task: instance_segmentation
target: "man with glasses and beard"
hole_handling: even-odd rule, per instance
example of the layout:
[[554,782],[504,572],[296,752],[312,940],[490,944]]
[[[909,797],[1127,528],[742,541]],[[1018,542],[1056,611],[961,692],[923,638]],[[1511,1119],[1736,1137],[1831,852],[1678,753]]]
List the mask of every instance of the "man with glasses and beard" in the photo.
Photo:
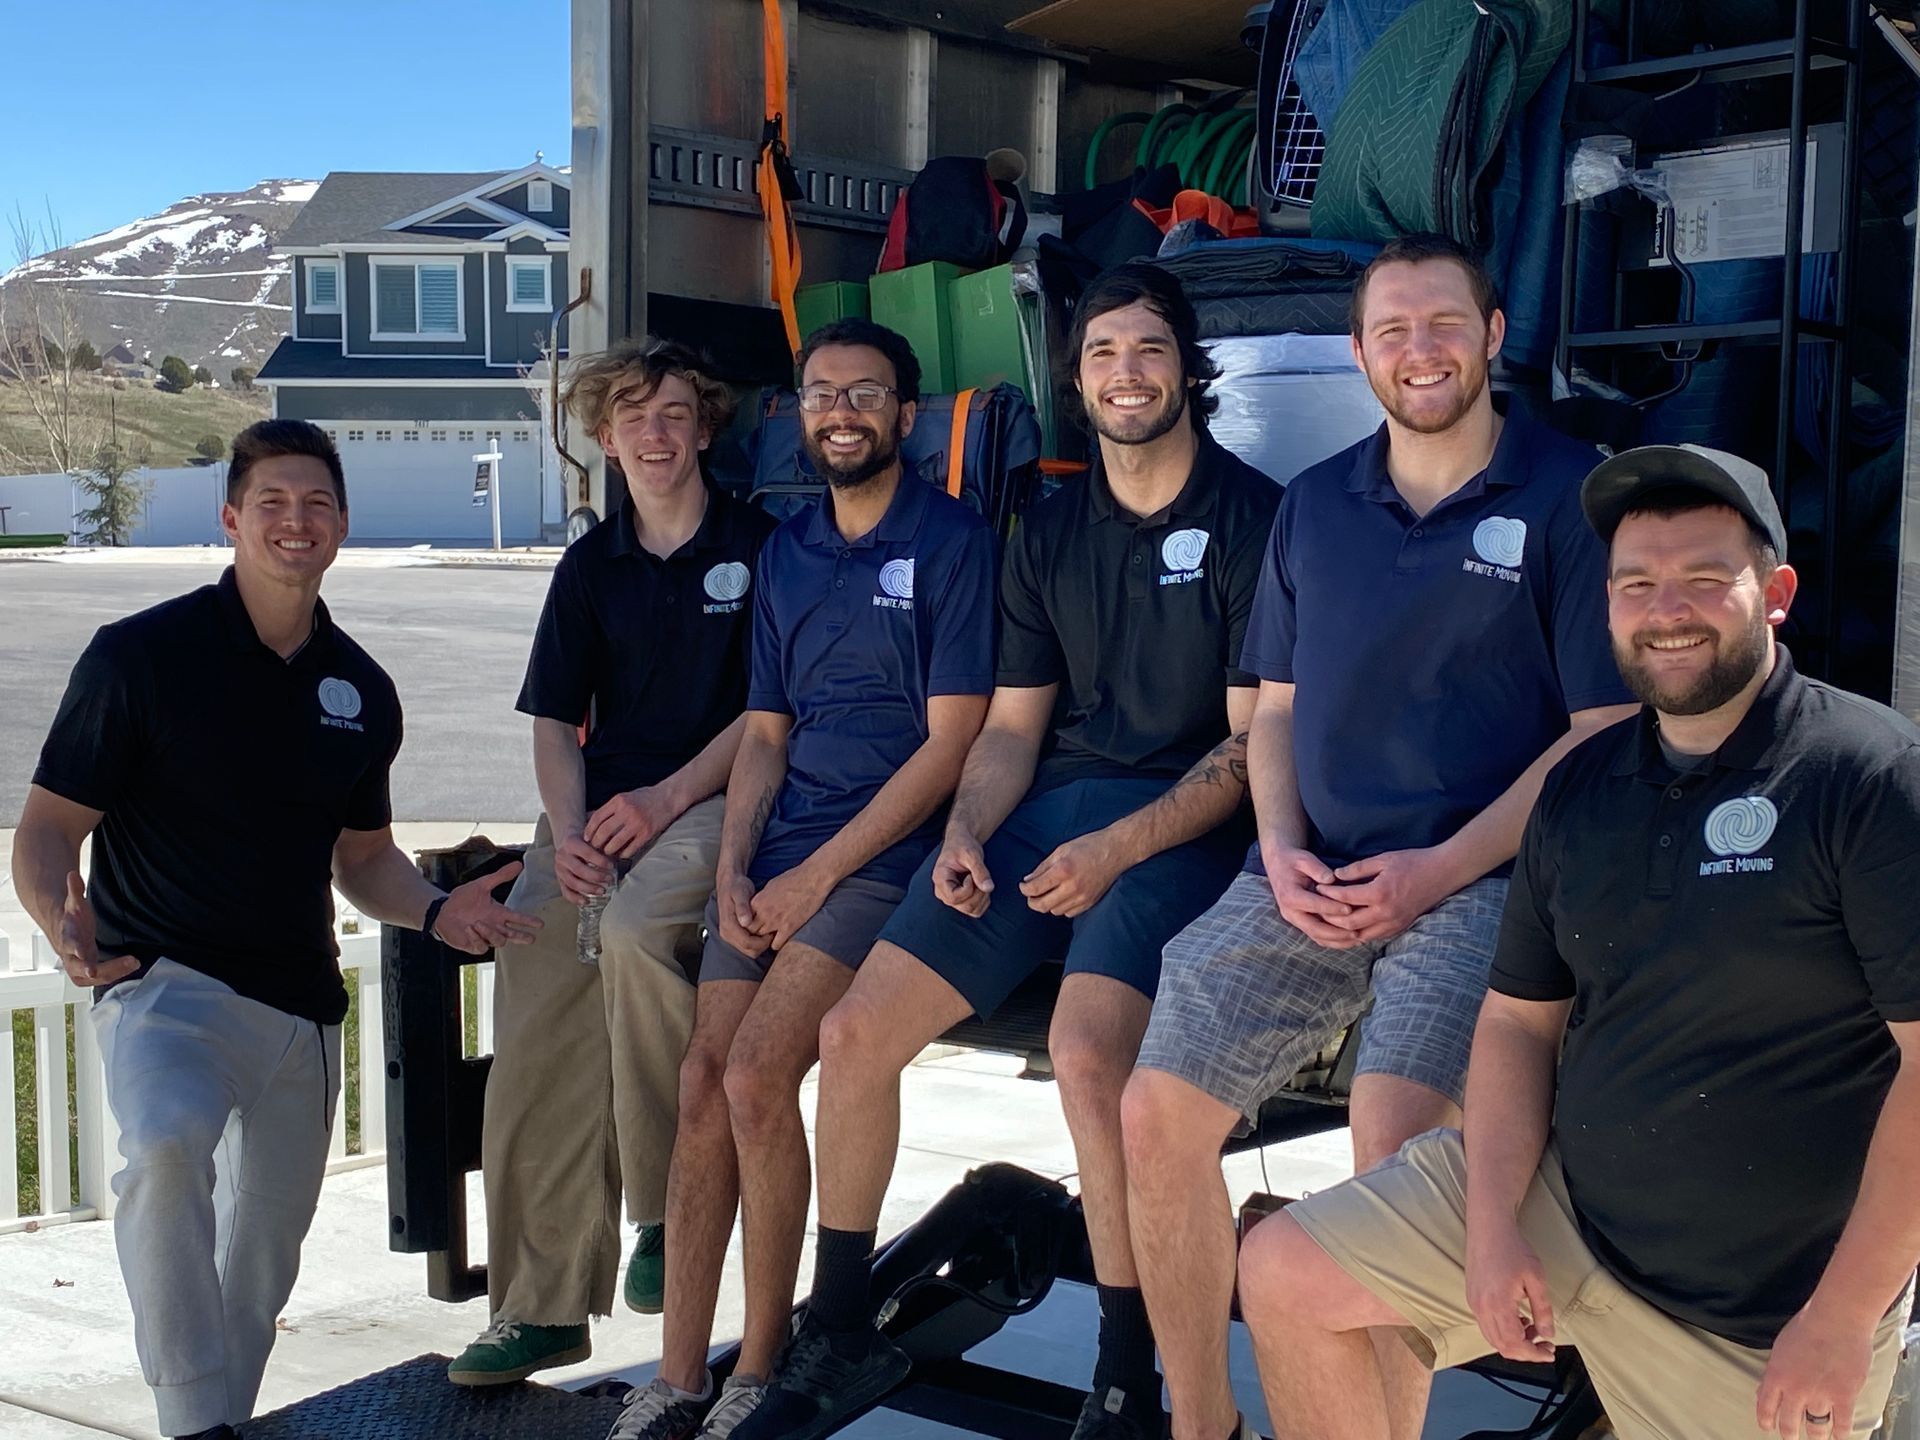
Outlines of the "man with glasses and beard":
[[[940,832],[940,817],[986,711],[993,680],[995,559],[992,532],[968,507],[902,471],[899,446],[914,424],[920,368],[903,336],[865,320],[842,320],[813,333],[800,355],[804,444],[828,491],[766,540],[757,564],[746,724],[728,784],[714,896],[707,908],[693,1031],[680,1077],[680,1118],[668,1180],[664,1351],[657,1378],[628,1397],[610,1440],[725,1440],[761,1400],[788,1326],[808,1204],[809,1164],[797,1093],[817,1055],[820,1018],[843,993]],[[716,1399],[706,1361],[721,1274],[737,1201],[742,1218],[746,1271],[746,1323],[736,1367]]]
[[[1387,414],[1376,435],[1296,477],[1281,504],[1240,663],[1261,680],[1247,757],[1260,838],[1216,906],[1166,947],[1165,974],[1125,1103],[1124,1129],[1136,1250],[1181,1440],[1222,1440],[1246,1433],[1230,1392],[1227,1353],[1235,1252],[1233,1217],[1217,1158],[1223,1141],[1373,1002],[1359,1039],[1349,1112],[1356,1169],[1372,1165],[1414,1135],[1457,1121],[1468,1052],[1520,832],[1547,770],[1581,738],[1631,713],[1605,635],[1603,553],[1580,515],[1578,489],[1595,452],[1493,404],[1487,377],[1506,328],[1489,278],[1469,254],[1447,238],[1421,235],[1389,243],[1357,282],[1351,308],[1353,352]],[[1394,1338],[1382,1337],[1381,1368],[1397,1433],[1418,1434],[1429,1379]]]
[[1205,428],[1215,367],[1198,343],[1195,315],[1175,279],[1151,265],[1125,265],[1097,279],[1080,300],[1071,339],[1078,388],[1099,446],[1094,472],[1029,511],[1008,547],[1001,598],[1002,644],[992,707],[968,758],[940,849],[921,869],[849,992],[824,1019],[817,1133],[820,1179],[817,1267],[808,1319],[773,1392],[739,1437],[817,1437],[893,1386],[906,1373],[906,1357],[874,1328],[869,1259],[899,1134],[899,1072],[925,1044],[971,1013],[988,1017],[1039,964],[1065,957],[1048,1046],[1075,1149],[1101,1308],[1099,1354],[1076,1440],[1159,1434],[1159,1385],[1129,1237],[1118,1106],[1155,994],[1161,947],[1207,905],[1232,875],[1248,836],[1233,820],[1245,794],[1245,731],[1255,691],[1237,661],[1279,488],[1213,442]]
[[1281,1440],[1398,1439],[1363,1327],[1396,1327],[1424,1362],[1452,1366],[1491,1352],[1531,1361],[1576,1344],[1621,1440],[1682,1436],[1867,1437],[1879,1422],[1901,1348],[1920,1243],[1920,1065],[1920,884],[1920,729],[1885,707],[1800,676],[1773,635],[1795,598],[1784,527],[1763,471],[1721,451],[1663,446],[1625,452],[1596,468],[1583,489],[1585,514],[1609,545],[1609,628],[1620,671],[1645,704],[1637,720],[1585,742],[1548,776],[1525,834],[1474,1041],[1464,1129],[1423,1136],[1375,1171],[1298,1203],[1253,1232],[1242,1258],[1242,1292]]

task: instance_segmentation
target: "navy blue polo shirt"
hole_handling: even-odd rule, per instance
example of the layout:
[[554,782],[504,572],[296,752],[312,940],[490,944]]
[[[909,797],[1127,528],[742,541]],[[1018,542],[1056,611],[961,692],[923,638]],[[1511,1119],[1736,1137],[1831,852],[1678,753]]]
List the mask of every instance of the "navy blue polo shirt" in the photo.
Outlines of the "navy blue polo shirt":
[[[756,887],[803,862],[854,818],[928,737],[927,701],[937,695],[990,695],[994,683],[995,545],[986,523],[966,506],[908,475],[875,528],[852,543],[842,537],[832,520],[831,493],[779,526],[761,552],[755,589],[749,709],[789,715],[788,770],[748,874]],[[939,836],[944,818],[938,813],[856,872],[860,877],[904,887]]]
[[[1595,450],[1516,414],[1507,417],[1489,466],[1424,516],[1415,516],[1387,475],[1387,429],[1300,474],[1285,490],[1240,663],[1262,679],[1295,684],[1293,741],[1299,787],[1314,852],[1332,864],[1443,842],[1500,796],[1567,729],[1570,712],[1632,701],[1612,657],[1606,619],[1605,549],[1580,512],[1579,485],[1600,458]],[[1256,845],[1247,868],[1262,872]]]
[[638,542],[629,506],[623,504],[565,551],[557,566],[538,625],[517,707],[522,713],[575,725],[593,716],[583,751],[586,808],[589,813],[618,793],[657,784],[685,765],[742,713],[745,706],[752,611],[748,594],[760,546],[776,524],[772,517],[709,486],[707,509],[695,534],[670,556],[656,557]]

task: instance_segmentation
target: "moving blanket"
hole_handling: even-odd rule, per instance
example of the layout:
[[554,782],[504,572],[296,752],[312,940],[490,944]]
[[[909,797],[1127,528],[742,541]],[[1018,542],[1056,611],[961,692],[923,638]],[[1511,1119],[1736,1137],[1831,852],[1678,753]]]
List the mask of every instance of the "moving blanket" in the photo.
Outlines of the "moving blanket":
[[1528,104],[1569,42],[1572,7],[1563,0],[1418,0],[1367,52],[1338,108],[1311,212],[1314,236],[1383,241],[1415,231],[1440,231],[1484,254],[1494,238],[1484,199],[1508,122]]

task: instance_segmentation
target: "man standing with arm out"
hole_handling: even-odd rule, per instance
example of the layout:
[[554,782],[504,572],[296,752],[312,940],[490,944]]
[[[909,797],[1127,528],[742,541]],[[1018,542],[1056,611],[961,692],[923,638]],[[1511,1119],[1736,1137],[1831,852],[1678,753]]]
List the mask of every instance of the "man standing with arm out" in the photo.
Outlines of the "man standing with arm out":
[[[340,1024],[349,1008],[333,941],[330,880],[362,911],[388,925],[426,929],[471,954],[531,939],[541,923],[493,902],[489,891],[517,873],[515,865],[443,894],[392,843],[388,772],[402,739],[399,700],[386,673],[333,623],[317,592],[348,530],[341,461],[324,432],[304,421],[268,420],[235,437],[222,518],[235,558],[218,582],[100,629],[77,664],[33,779],[12,856],[15,888],[75,983],[97,987],[92,1014],[126,1166],[115,1176],[115,1237],[134,1315],[136,1348],[166,1436],[230,1437],[251,1414],[320,1190],[340,1081]],[[90,883],[78,875],[80,845],[93,835]]]
[[968,760],[941,850],[922,870],[851,991],[823,1022],[819,1115],[820,1229],[810,1319],[768,1404],[740,1439],[817,1437],[900,1380],[906,1358],[873,1328],[868,1264],[899,1133],[899,1072],[924,1045],[970,1013],[989,1015],[1039,964],[1066,957],[1048,1045],[1075,1149],[1103,1316],[1093,1386],[1075,1430],[1077,1440],[1159,1436],[1159,1383],[1129,1240],[1118,1106],[1155,993],[1161,947],[1219,893],[1245,848],[1245,827],[1228,824],[1245,796],[1245,731],[1254,689],[1236,663],[1279,490],[1206,435],[1207,384],[1217,372],[1198,343],[1195,317],[1176,280],[1151,265],[1126,265],[1096,280],[1081,299],[1072,338],[1077,384],[1100,447],[1096,471],[1027,513],[1008,551],[1002,594],[1002,648],[992,709]]
[[[818,503],[780,526],[763,549],[756,581],[747,726],[728,787],[715,897],[708,909],[694,1031],[681,1076],[680,1121],[668,1191],[669,1234],[664,1349],[658,1378],[629,1396],[611,1440],[725,1440],[759,1402],[788,1327],[809,1194],[808,1148],[797,1103],[800,1083],[817,1056],[820,1017],[842,994],[938,833],[938,820],[985,713],[993,676],[993,536],[973,511],[901,469],[898,443],[912,428],[920,368],[902,336],[866,321],[842,320],[812,334],[801,354],[805,446],[830,488]],[[737,1367],[716,1402],[705,1360],[736,1199],[742,1212],[747,1317]]]
[[[692,1029],[702,910],[714,884],[726,781],[744,724],[753,567],[772,518],[705,483],[699,459],[732,412],[732,396],[684,345],[651,339],[622,342],[571,367],[563,400],[624,480],[627,500],[561,557],[536,634],[519,708],[533,717],[535,773],[544,809],[512,903],[547,921],[539,942],[495,967],[496,1039],[483,1130],[491,1326],[448,1367],[455,1384],[503,1384],[589,1355],[588,1317],[609,1313],[618,1266],[621,1193],[639,1234],[623,1286],[629,1308],[655,1314],[662,1307],[667,1173],[675,1134],[679,1070]],[[581,963],[577,937],[580,905],[608,889],[598,964]],[[577,726],[592,715],[584,747]]]
[[1920,730],[1887,708],[1800,676],[1773,636],[1796,593],[1781,520],[1763,472],[1732,455],[1686,446],[1630,450],[1596,468],[1583,491],[1587,516],[1610,545],[1610,630],[1621,670],[1646,704],[1638,719],[1584,743],[1550,774],[1527,830],[1474,1043],[1464,1136],[1445,1130],[1410,1143],[1396,1159],[1260,1224],[1243,1254],[1242,1285],[1272,1414],[1282,1440],[1397,1437],[1362,1326],[1395,1326],[1425,1361],[1452,1366],[1494,1351],[1523,1360],[1549,1357],[1557,1340],[1577,1345],[1620,1440],[1867,1437],[1879,1422],[1901,1347],[1920,1230],[1920,986]]
[[[1363,1031],[1349,1109],[1356,1167],[1364,1169],[1416,1134],[1457,1120],[1469,1045],[1520,830],[1547,769],[1579,739],[1631,712],[1603,633],[1603,554],[1579,515],[1578,488],[1595,452],[1492,405],[1486,377],[1505,330],[1489,278],[1459,246],[1437,236],[1390,243],[1359,280],[1353,302],[1354,353],[1388,415],[1377,435],[1295,478],[1282,501],[1241,663],[1262,680],[1248,752],[1260,841],[1219,903],[1167,947],[1165,976],[1124,1108],[1134,1239],[1172,1399],[1177,1440],[1222,1440],[1243,1433],[1229,1385],[1227,1347],[1236,1240],[1217,1154],[1230,1133],[1374,1000]],[[1417,1431],[1428,1379],[1390,1340],[1382,1351],[1394,1413]]]

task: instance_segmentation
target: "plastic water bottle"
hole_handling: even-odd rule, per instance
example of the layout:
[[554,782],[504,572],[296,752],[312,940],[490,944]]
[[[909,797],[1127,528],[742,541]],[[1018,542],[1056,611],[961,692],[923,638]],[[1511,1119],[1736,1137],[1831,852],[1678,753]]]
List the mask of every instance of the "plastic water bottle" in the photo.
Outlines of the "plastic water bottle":
[[602,918],[611,898],[613,887],[611,883],[602,891],[591,897],[580,906],[577,934],[577,958],[581,964],[598,966],[602,953],[601,930]]

